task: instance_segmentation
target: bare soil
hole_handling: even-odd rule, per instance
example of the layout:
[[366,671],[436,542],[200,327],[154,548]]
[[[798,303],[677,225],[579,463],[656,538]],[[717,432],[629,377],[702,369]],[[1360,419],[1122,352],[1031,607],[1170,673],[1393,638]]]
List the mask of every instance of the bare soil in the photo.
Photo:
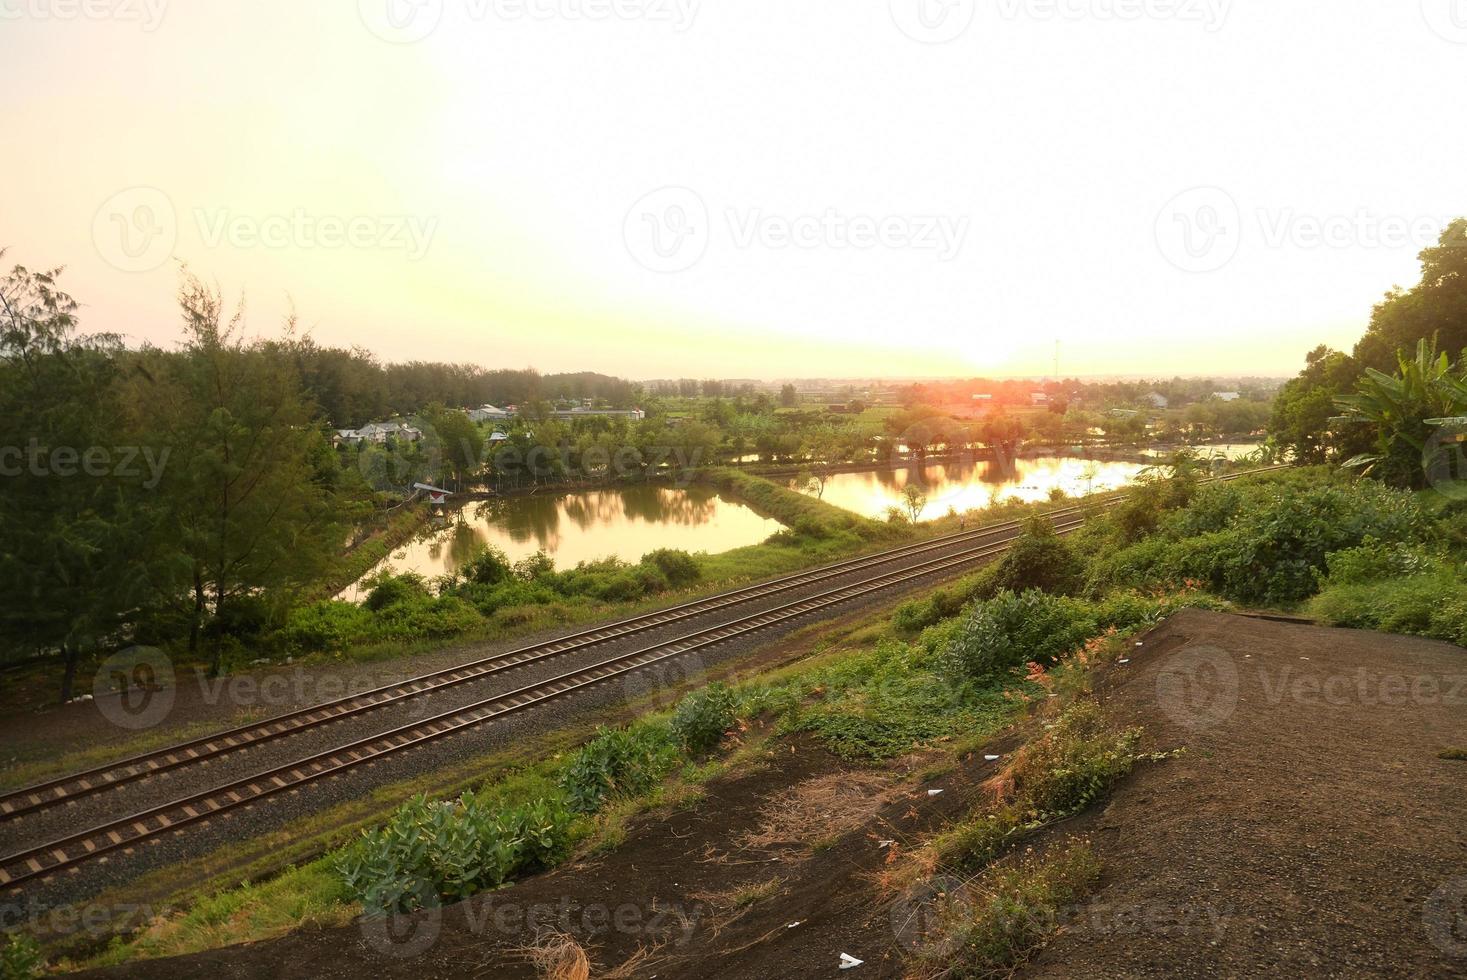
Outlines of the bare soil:
[[[1442,750],[1467,746],[1467,651],[1437,642],[1188,611],[1150,632],[1127,660],[1105,668],[1096,686],[1114,723],[1144,726],[1146,751],[1187,750],[1178,757],[1140,765],[1105,804],[1047,834],[1088,836],[1105,867],[1098,889],[1078,908],[1064,910],[1058,934],[1019,971],[1024,975],[1053,977],[1216,976],[1467,976],[1467,763],[1439,760]],[[467,902],[405,917],[393,944],[390,922],[297,933],[281,939],[109,971],[129,977],[535,977],[525,947],[556,930],[580,939],[593,960],[592,977],[896,977],[908,969],[900,903],[880,896],[874,880],[893,852],[918,841],[977,804],[993,765],[977,754],[929,783],[920,779],[922,757],[882,767],[852,765],[798,738],[773,742],[758,766],[712,783],[701,802],[637,820],[620,848]],[[866,962],[849,972],[836,969],[842,951]],[[1019,743],[1010,732],[987,751],[1007,753]],[[842,774],[863,792],[841,792]]]

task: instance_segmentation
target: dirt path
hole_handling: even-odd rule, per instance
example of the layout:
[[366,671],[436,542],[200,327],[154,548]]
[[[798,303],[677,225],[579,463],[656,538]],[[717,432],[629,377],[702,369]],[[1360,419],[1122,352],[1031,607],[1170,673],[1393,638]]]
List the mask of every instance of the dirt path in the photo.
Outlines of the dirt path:
[[[1461,806],[1467,763],[1438,760],[1442,749],[1467,746],[1467,652],[1441,643],[1187,611],[1146,636],[1127,664],[1111,667],[1099,690],[1114,721],[1146,727],[1146,750],[1187,749],[1180,758],[1140,766],[1108,804],[1062,828],[1089,836],[1105,866],[1100,887],[1082,907],[1065,911],[1062,930],[1023,972],[1035,976],[1467,976],[1467,814]],[[400,945],[390,943],[382,926],[303,933],[254,946],[132,966],[116,974],[140,977],[534,977],[518,949],[554,925],[581,937],[600,967],[645,955],[621,975],[633,977],[894,977],[903,974],[901,904],[878,900],[872,882],[891,850],[936,829],[975,802],[988,764],[979,755],[929,783],[919,781],[920,759],[879,770],[851,766],[804,742],[782,744],[755,770],[710,786],[704,801],[636,824],[617,850],[460,905],[413,917]],[[772,815],[802,814],[809,827],[784,844],[749,839],[770,832]],[[866,961],[851,971],[836,970],[841,951]]]
[[1086,821],[1105,867],[1102,888],[1027,971],[1042,977],[1152,976],[1467,976],[1467,762],[1440,761],[1438,752],[1467,742],[1467,651],[1442,643],[1373,633],[1281,624],[1189,611],[1153,633],[1109,689],[1108,708],[1119,721],[1145,725],[1152,748],[1188,747],[1178,763],[1141,767],[1106,808]]

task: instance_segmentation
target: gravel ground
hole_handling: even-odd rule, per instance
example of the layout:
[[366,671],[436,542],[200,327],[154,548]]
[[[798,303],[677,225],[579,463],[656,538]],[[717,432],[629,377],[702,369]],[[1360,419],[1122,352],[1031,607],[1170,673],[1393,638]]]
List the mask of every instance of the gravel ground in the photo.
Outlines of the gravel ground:
[[[134,852],[87,865],[86,870],[28,888],[25,900],[39,906],[77,902],[132,879],[150,869],[206,854],[211,850],[277,828],[294,819],[361,797],[377,787],[511,746],[515,739],[545,733],[574,723],[589,711],[612,709],[638,701],[660,689],[679,687],[708,669],[736,661],[812,622],[848,615],[930,585],[954,574],[950,571],[839,604],[832,612],[809,616],[633,672],[514,715],[316,782],[247,810],[188,829]],[[234,752],[203,768],[190,767],[79,801],[63,811],[43,815],[21,827],[7,827],[0,848],[10,852],[167,801],[186,792],[220,784],[372,734],[537,681],[613,655],[683,635],[693,627],[709,625],[895,569],[894,565],[861,571],[800,589],[797,594],[740,605],[736,614],[728,610],[511,671],[315,729],[276,743]],[[405,677],[526,645],[523,641],[458,649],[433,658],[366,668],[383,684],[382,667],[393,666]],[[289,710],[293,704],[278,704],[268,714]],[[938,556],[960,549],[943,548]]]

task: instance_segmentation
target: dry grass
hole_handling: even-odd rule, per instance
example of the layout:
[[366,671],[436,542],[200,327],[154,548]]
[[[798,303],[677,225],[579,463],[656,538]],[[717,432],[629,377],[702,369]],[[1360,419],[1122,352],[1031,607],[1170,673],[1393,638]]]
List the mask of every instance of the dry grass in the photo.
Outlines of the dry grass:
[[742,847],[753,849],[812,849],[860,827],[875,816],[894,796],[894,780],[890,774],[845,772],[816,777],[799,784],[765,807],[756,828],[743,836],[739,842]]
[[655,975],[655,971],[649,972],[652,962],[665,943],[658,943],[651,947],[640,945],[635,953],[616,968],[599,972],[599,980],[634,980],[638,978]]
[[539,937],[535,943],[518,951],[529,959],[542,980],[589,980],[591,973],[591,963],[586,951],[576,939],[563,933],[553,932]]

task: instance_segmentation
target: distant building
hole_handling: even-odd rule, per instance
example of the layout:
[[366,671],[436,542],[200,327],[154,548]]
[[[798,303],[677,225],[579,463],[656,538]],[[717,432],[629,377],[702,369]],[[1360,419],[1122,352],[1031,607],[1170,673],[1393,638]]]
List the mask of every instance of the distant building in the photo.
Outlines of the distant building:
[[467,413],[471,421],[478,423],[489,421],[499,421],[508,419],[512,416],[509,411],[487,404],[478,408],[469,410]]
[[1154,409],[1166,409],[1169,403],[1168,399],[1158,392],[1153,391],[1144,396],[1144,400],[1150,404]]
[[617,410],[613,409],[595,409],[583,407],[578,407],[565,410],[558,410],[550,413],[550,417],[557,420],[568,421],[590,418],[622,418],[637,421],[645,419],[645,412],[640,409]]
[[379,423],[370,423],[357,430],[345,429],[335,430],[333,440],[334,444],[349,444],[354,445],[363,443],[384,444],[391,439],[396,441],[413,442],[419,441],[423,436],[420,430],[401,422],[394,421]]
[[1235,390],[1230,392],[1214,392],[1212,397],[1224,402],[1231,402],[1239,400],[1241,394]]
[[1049,401],[1049,396],[1043,392],[1032,392],[1030,396],[1031,404],[1035,406],[1047,405]]

